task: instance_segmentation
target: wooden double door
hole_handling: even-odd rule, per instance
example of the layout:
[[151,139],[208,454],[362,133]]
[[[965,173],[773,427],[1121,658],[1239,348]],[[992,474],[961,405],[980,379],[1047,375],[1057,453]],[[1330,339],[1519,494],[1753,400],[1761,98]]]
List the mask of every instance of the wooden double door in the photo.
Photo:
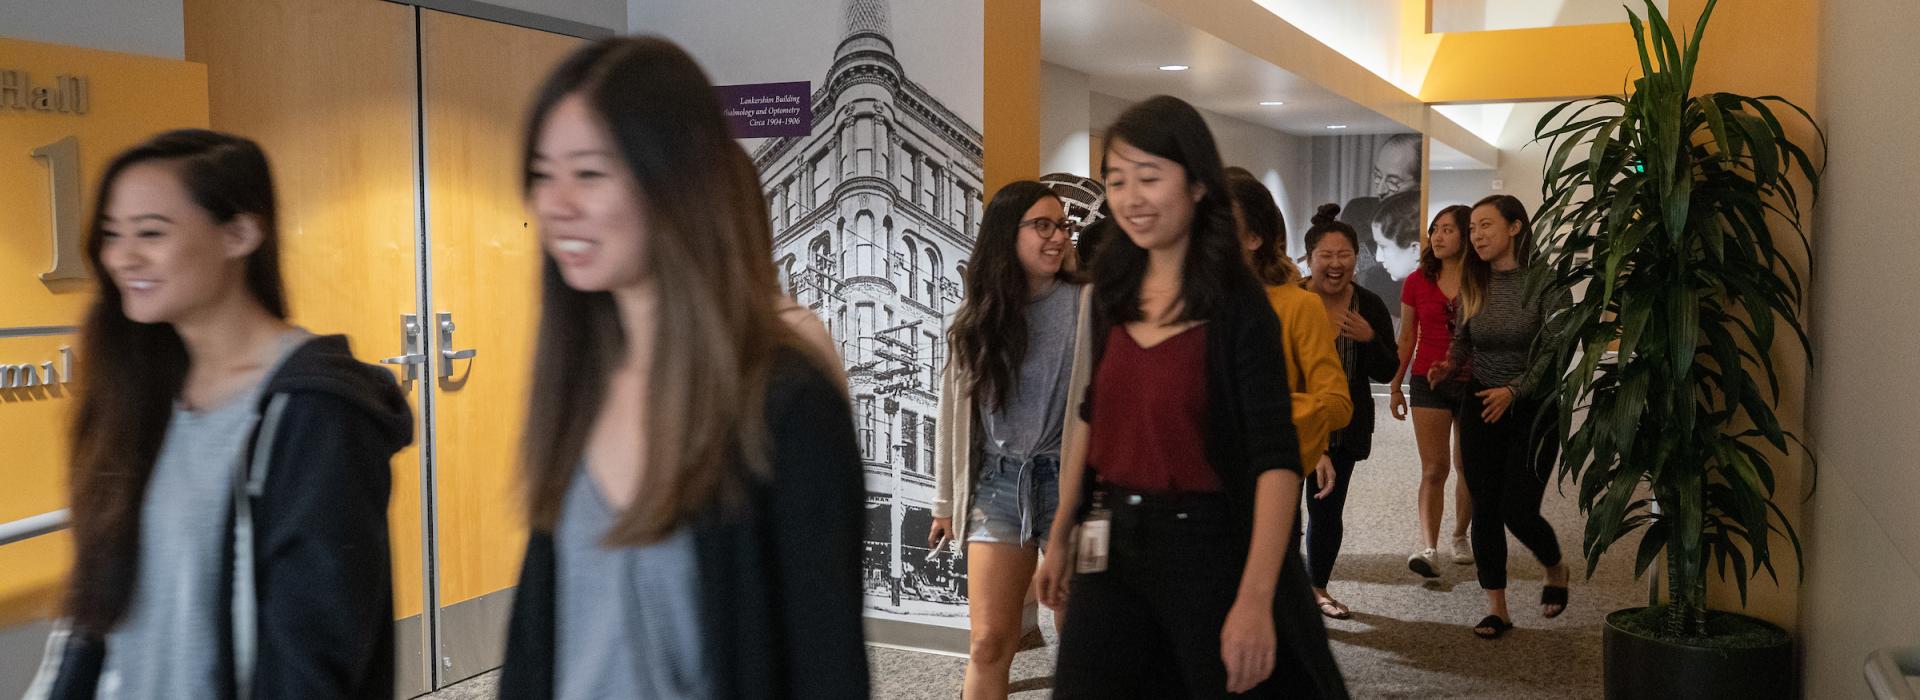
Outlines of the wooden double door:
[[207,65],[211,126],[259,141],[271,159],[280,202],[283,266],[295,322],[319,333],[345,333],[360,360],[391,364],[417,412],[416,442],[394,460],[391,522],[400,697],[425,693],[497,666],[525,535],[516,479],[538,301],[539,245],[520,192],[525,114],[545,74],[582,39],[382,0],[185,0],[187,59]]

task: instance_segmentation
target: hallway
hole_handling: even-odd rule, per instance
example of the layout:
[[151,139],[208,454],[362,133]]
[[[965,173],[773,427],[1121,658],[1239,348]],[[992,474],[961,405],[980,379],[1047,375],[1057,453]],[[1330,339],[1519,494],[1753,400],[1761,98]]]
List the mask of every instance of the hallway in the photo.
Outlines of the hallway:
[[[1444,540],[1453,520],[1450,509],[1443,524],[1442,576],[1424,580],[1407,570],[1405,560],[1416,537],[1414,496],[1419,476],[1411,423],[1392,420],[1381,396],[1373,457],[1359,465],[1347,506],[1347,536],[1330,591],[1355,611],[1351,621],[1328,621],[1333,647],[1353,698],[1457,698],[1575,700],[1601,697],[1601,624],[1607,611],[1645,604],[1646,588],[1632,580],[1631,569],[1637,536],[1613,548],[1591,581],[1582,581],[1577,567],[1569,611],[1555,621],[1540,618],[1536,604],[1543,571],[1510,536],[1511,605],[1516,628],[1494,643],[1473,638],[1469,627],[1485,615],[1483,595],[1475,582],[1473,566],[1449,563]],[[954,657],[869,647],[875,700],[953,700],[959,697],[965,660]],[[1016,700],[1039,700],[1049,696],[1056,637],[1048,615],[1041,615],[1048,646],[1018,654],[1012,674]],[[1545,509],[1570,560],[1574,559],[1581,535],[1581,520],[1575,500],[1549,489]],[[490,673],[429,696],[438,700],[491,698],[495,674]]]
[[[1442,543],[1442,577],[1427,581],[1408,571],[1404,562],[1416,537],[1414,518],[1418,467],[1411,424],[1392,420],[1382,397],[1377,400],[1380,418],[1372,459],[1358,465],[1347,507],[1347,536],[1330,591],[1355,611],[1352,621],[1329,621],[1330,637],[1353,698],[1550,698],[1564,700],[1601,697],[1601,624],[1606,612],[1645,603],[1645,587],[1631,579],[1631,565],[1637,536],[1614,548],[1591,581],[1582,581],[1576,567],[1570,610],[1557,620],[1541,620],[1536,603],[1543,570],[1510,538],[1511,603],[1517,628],[1495,643],[1475,639],[1468,627],[1484,616],[1484,597],[1475,582],[1473,566],[1446,563],[1446,544]],[[876,700],[957,699],[964,665],[962,659],[872,648]],[[1048,628],[1050,646],[1018,655],[1013,674],[1018,700],[1048,697],[1054,637]],[[1570,561],[1575,558],[1581,535],[1580,515],[1573,499],[1549,489],[1546,509]],[[1450,510],[1442,534],[1452,525]]]

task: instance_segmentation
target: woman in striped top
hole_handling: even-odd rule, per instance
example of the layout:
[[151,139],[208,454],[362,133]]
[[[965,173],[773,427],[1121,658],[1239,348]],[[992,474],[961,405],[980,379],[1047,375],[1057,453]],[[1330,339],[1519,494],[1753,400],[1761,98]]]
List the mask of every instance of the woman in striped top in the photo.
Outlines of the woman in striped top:
[[1463,466],[1473,504],[1472,540],[1479,582],[1488,595],[1490,614],[1474,627],[1475,635],[1494,640],[1513,627],[1505,598],[1507,545],[1503,527],[1531,551],[1548,572],[1541,596],[1542,617],[1555,618],[1566,609],[1569,573],[1552,527],[1539,511],[1558,445],[1532,430],[1549,390],[1550,367],[1532,362],[1531,346],[1542,332],[1552,333],[1560,319],[1552,311],[1569,303],[1564,293],[1551,301],[1532,297],[1525,290],[1525,269],[1534,247],[1530,221],[1524,206],[1511,195],[1495,195],[1477,202],[1471,213],[1471,234],[1458,323],[1448,359],[1429,370],[1428,380],[1437,384],[1459,367],[1470,367],[1469,388],[1459,414]]

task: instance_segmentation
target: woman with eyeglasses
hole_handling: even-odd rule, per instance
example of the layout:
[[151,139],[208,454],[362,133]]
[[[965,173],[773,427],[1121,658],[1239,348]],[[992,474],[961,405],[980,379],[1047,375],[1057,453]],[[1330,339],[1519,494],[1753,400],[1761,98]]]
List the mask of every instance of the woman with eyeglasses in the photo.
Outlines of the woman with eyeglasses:
[[943,378],[930,549],[939,550],[950,538],[965,537],[969,585],[970,651],[965,676],[965,698],[1006,698],[1010,664],[1022,634],[1022,609],[1059,500],[1058,478],[1063,432],[1078,397],[1075,367],[1076,335],[1083,285],[1074,282],[1068,264],[1073,253],[1062,201],[1040,182],[1020,181],[1001,188],[987,206],[966,277],[967,295],[949,332],[952,354]]
[[1336,348],[1348,380],[1348,392],[1355,411],[1348,425],[1331,435],[1328,448],[1317,469],[1332,469],[1335,481],[1333,489],[1313,493],[1306,499],[1305,554],[1320,612],[1332,619],[1350,619],[1351,609],[1330,595],[1327,589],[1344,536],[1343,511],[1355,465],[1369,457],[1376,412],[1369,382],[1388,382],[1398,366],[1398,351],[1389,310],[1377,294],[1353,282],[1359,240],[1356,230],[1338,219],[1339,205],[1327,204],[1320,207],[1305,238],[1312,276],[1301,284],[1319,295],[1336,335]]

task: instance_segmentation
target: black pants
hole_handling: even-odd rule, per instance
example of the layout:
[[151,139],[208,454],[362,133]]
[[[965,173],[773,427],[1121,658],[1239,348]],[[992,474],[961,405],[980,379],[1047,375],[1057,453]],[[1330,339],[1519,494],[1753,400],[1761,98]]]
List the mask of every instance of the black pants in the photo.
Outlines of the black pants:
[[1275,668],[1269,679],[1245,695],[1227,695],[1225,665],[1221,658],[1221,629],[1236,597],[1247,548],[1226,502],[1218,496],[1157,501],[1145,496],[1136,504],[1128,494],[1108,492],[1104,499],[1114,513],[1108,571],[1074,575],[1056,664],[1055,699],[1286,698],[1345,698],[1345,689],[1327,645],[1326,633],[1307,590],[1305,572],[1294,549],[1290,547],[1276,588],[1274,616],[1278,643]]
[[1558,443],[1550,439],[1532,439],[1534,422],[1541,405],[1536,401],[1517,399],[1497,422],[1487,423],[1482,419],[1483,401],[1476,394],[1487,387],[1473,385],[1463,400],[1458,420],[1464,474],[1473,505],[1471,540],[1480,585],[1487,590],[1505,589],[1507,581],[1507,540],[1503,529],[1511,532],[1547,568],[1560,564],[1562,557],[1555,533],[1540,511],[1542,500],[1558,452]]
[[1330,460],[1336,473],[1334,490],[1323,499],[1313,497],[1318,492],[1317,477],[1310,475],[1304,479],[1305,507],[1305,563],[1314,588],[1325,589],[1331,577],[1344,537],[1343,512],[1356,462],[1340,456],[1332,456]]

